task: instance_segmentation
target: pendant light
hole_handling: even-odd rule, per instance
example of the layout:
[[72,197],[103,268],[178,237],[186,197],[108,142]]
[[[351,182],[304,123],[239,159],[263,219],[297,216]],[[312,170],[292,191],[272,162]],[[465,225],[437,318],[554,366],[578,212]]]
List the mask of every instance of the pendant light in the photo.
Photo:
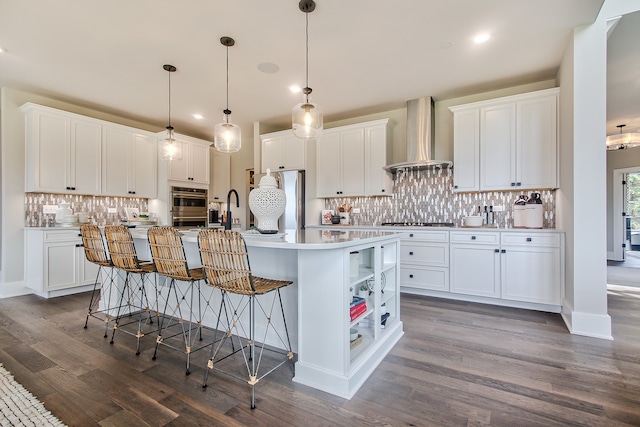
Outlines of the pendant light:
[[182,159],[182,144],[174,139],[174,129],[171,125],[171,91],[170,78],[171,74],[177,70],[175,66],[166,64],[162,68],[167,71],[169,76],[168,91],[169,108],[168,109],[168,119],[167,134],[162,147],[162,159],[170,161]]
[[304,101],[293,108],[292,113],[292,126],[293,132],[297,137],[306,139],[319,137],[323,130],[323,116],[322,111],[319,105],[309,102],[309,96],[313,90],[309,87],[308,78],[309,63],[308,56],[308,14],[314,11],[316,6],[315,1],[311,0],[301,0],[299,3],[299,9],[305,13],[306,25],[306,86],[302,91],[304,95]]
[[214,129],[214,146],[218,151],[226,153],[231,153],[239,151],[241,147],[241,130],[240,126],[231,123],[229,117],[232,112],[228,109],[229,89],[229,47],[234,46],[235,42],[233,38],[225,36],[220,38],[220,43],[227,48],[226,57],[226,107],[223,111],[224,115],[224,122],[216,125]]
[[620,129],[620,133],[606,137],[606,145],[608,150],[620,150],[632,147],[640,146],[640,132],[629,132],[623,133],[623,128],[627,126],[623,124],[615,126]]

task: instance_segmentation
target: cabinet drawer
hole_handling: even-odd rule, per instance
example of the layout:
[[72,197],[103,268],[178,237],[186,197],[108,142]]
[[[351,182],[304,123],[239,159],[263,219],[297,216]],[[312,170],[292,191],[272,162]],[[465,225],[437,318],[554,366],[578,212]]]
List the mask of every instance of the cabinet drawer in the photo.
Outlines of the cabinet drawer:
[[501,238],[501,245],[522,245],[552,247],[559,247],[561,236],[559,233],[528,233],[525,232],[521,233],[502,233]]
[[438,242],[449,242],[449,232],[444,230],[439,231],[427,231],[429,232],[421,231],[415,231],[403,232],[402,235],[403,242],[415,241]]
[[44,241],[47,242],[72,241],[77,240],[81,243],[81,232],[77,229],[73,230],[69,229],[71,230],[66,230],[62,231],[58,230],[54,231],[44,231]]
[[447,267],[449,266],[449,253],[448,244],[437,244],[417,243],[408,244],[402,243],[400,249],[400,263],[419,264]]
[[464,231],[465,232],[459,231],[461,232],[450,232],[450,238],[452,243],[479,244],[490,244],[499,245],[500,241],[500,233],[496,232],[486,232],[478,231],[480,232]]
[[404,287],[443,291],[449,291],[449,268],[440,268],[410,267],[403,265],[400,270],[400,285]]

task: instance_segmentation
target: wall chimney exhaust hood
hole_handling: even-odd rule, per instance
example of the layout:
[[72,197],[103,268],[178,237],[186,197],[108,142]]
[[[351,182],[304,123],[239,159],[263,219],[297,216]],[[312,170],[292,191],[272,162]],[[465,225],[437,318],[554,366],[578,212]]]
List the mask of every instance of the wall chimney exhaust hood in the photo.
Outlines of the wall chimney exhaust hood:
[[419,170],[433,168],[447,168],[452,166],[452,162],[435,160],[433,156],[435,150],[434,123],[434,103],[432,97],[424,97],[407,101],[406,145],[407,161],[386,166],[384,169],[395,174],[399,170]]

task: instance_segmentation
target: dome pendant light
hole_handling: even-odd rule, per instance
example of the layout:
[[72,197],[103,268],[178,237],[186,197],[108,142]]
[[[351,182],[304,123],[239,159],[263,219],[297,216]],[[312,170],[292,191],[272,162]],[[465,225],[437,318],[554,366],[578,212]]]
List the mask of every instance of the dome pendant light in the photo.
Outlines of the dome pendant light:
[[162,159],[171,161],[182,159],[182,144],[174,139],[174,129],[171,125],[171,93],[170,78],[171,74],[177,70],[175,66],[166,64],[162,68],[167,71],[169,76],[168,95],[169,102],[168,117],[167,135],[162,148]]
[[224,36],[220,38],[220,43],[227,48],[226,76],[226,94],[227,98],[226,107],[223,111],[224,115],[224,122],[216,125],[214,129],[214,146],[218,151],[226,153],[231,153],[239,151],[241,147],[241,130],[240,126],[231,123],[229,117],[232,112],[228,109],[229,87],[229,47],[234,46],[235,42],[233,38]]
[[311,139],[319,137],[323,130],[323,114],[319,105],[309,102],[309,96],[313,90],[309,87],[308,78],[309,63],[308,46],[308,14],[315,10],[316,5],[313,0],[301,0],[299,3],[299,9],[305,13],[306,25],[306,86],[302,91],[304,95],[304,101],[293,108],[292,113],[292,126],[293,132],[298,138]]
[[616,126],[620,129],[620,133],[609,136],[606,138],[606,142],[607,150],[621,150],[633,147],[640,146],[640,132],[629,132],[623,133],[623,128],[627,126],[625,124],[621,124]]

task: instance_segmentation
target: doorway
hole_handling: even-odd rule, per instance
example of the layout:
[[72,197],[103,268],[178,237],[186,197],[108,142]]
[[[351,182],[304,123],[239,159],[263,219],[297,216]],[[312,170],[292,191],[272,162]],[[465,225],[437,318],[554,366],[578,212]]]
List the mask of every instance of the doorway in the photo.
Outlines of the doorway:
[[613,259],[607,262],[607,284],[640,287],[640,166],[631,168],[614,170],[613,195],[613,210],[614,255]]

